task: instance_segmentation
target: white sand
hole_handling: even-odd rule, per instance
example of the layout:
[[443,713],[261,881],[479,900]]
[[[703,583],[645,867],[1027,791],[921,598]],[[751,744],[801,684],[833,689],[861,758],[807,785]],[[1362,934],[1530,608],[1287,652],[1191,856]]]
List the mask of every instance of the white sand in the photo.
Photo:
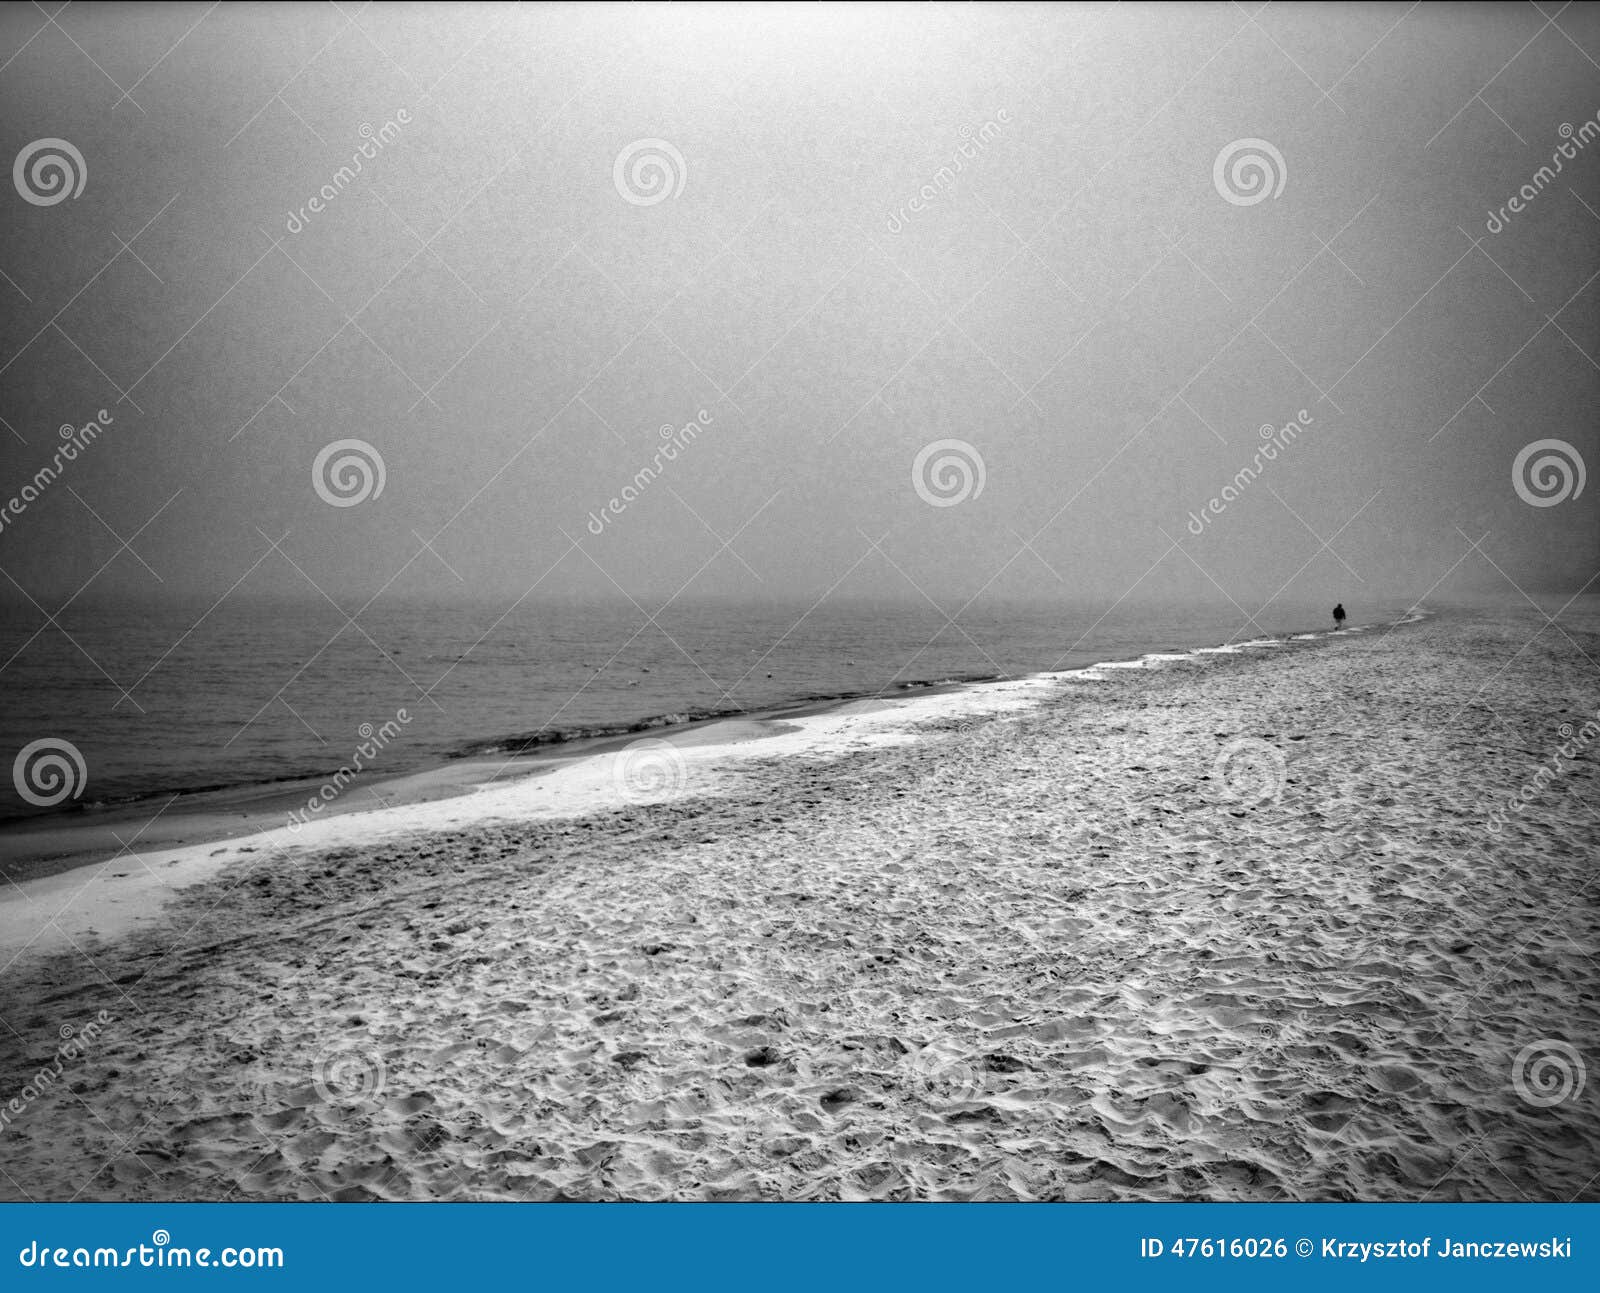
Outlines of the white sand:
[[[1600,1198],[1596,1083],[1549,1108],[1519,1098],[1511,1066],[1528,1043],[1560,1040],[1592,1055],[1597,1028],[1594,757],[1578,757],[1497,834],[1487,817],[1595,706],[1595,624],[1537,638],[1537,619],[1461,615],[1373,629],[856,706],[762,730],[733,724],[640,756],[610,754],[462,797],[141,859],[41,880],[0,906],[7,1018],[21,1035],[0,1043],[0,1080],[16,1091],[57,1061],[60,1028],[109,1012],[105,1029],[0,1131],[0,1196],[20,1198]],[[1252,805],[1222,792],[1277,766],[1281,792]],[[1244,764],[1217,761],[1243,740]]]

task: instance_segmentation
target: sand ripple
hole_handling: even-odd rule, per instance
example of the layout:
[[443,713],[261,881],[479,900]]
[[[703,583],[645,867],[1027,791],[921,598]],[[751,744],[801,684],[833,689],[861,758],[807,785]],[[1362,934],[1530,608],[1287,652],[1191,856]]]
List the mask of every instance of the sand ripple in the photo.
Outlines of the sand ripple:
[[[114,1022],[4,1134],[6,1198],[748,1199],[1600,1198],[1599,1076],[1570,1100],[1543,1108],[1518,1096],[1513,1061],[1530,1041],[1557,1040],[1597,1058],[1594,760],[1581,759],[1499,835],[1486,830],[1487,805],[1520,786],[1563,722],[1595,708],[1587,665],[1551,635],[1497,674],[1525,638],[1520,624],[1456,618],[1338,640],[1069,680],[1038,710],[935,724],[918,743],[835,758],[743,764],[725,797],[240,867],[187,895],[164,939],[92,951],[110,983],[75,956],[7,984],[19,1033],[0,1070],[15,1090],[52,1054],[59,1024],[108,1010]],[[1212,774],[1218,748],[1238,738],[1267,743],[1283,756],[1282,794],[1249,808],[1223,795]]]

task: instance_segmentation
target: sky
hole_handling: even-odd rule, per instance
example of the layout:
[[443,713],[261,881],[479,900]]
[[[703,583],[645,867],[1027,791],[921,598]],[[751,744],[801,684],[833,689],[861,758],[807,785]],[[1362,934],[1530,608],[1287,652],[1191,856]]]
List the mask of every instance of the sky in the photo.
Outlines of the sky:
[[[1252,611],[1275,598],[1345,601],[1483,590],[1576,593],[1595,573],[1600,541],[1595,407],[1600,371],[1600,11],[1574,6],[1277,5],[63,6],[0,11],[0,142],[14,166],[0,242],[1,596],[32,598],[46,613],[106,597],[324,594],[342,605],[411,597],[631,596],[652,607],[678,597],[928,599],[949,610],[987,600],[1217,595]],[[64,155],[74,196],[27,164]],[[59,447],[103,410],[110,416],[69,462]]]

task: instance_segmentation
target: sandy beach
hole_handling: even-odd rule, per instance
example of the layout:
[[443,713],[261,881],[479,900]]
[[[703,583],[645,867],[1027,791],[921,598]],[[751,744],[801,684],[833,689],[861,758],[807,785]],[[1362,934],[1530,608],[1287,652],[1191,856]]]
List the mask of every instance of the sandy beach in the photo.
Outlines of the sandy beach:
[[1600,1199],[1600,1084],[1581,1065],[1600,1029],[1594,742],[1600,626],[1592,607],[1552,628],[1528,611],[1445,610],[1416,622],[852,706],[787,722],[714,725],[620,773],[616,753],[460,796],[67,872],[12,887],[0,909],[0,982],[19,1032],[0,1039],[0,1095],[13,1096],[0,1131],[0,1196],[9,1199],[931,1199]]

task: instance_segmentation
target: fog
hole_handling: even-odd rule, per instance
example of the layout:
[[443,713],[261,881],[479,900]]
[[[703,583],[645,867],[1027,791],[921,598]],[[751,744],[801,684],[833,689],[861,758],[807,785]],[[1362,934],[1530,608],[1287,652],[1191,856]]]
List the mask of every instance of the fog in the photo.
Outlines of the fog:
[[[1253,611],[1266,600],[1579,591],[1600,555],[1595,486],[1576,488],[1595,461],[1600,251],[1600,16],[1594,8],[1346,6],[344,6],[9,8],[0,14],[0,117],[14,173],[0,246],[0,443],[5,443],[0,593],[55,611],[69,598],[325,593],[340,601],[424,596],[845,597],[932,599],[951,612],[978,599],[1220,596]],[[39,141],[67,141],[81,158],[82,191],[59,200],[20,157]]]

